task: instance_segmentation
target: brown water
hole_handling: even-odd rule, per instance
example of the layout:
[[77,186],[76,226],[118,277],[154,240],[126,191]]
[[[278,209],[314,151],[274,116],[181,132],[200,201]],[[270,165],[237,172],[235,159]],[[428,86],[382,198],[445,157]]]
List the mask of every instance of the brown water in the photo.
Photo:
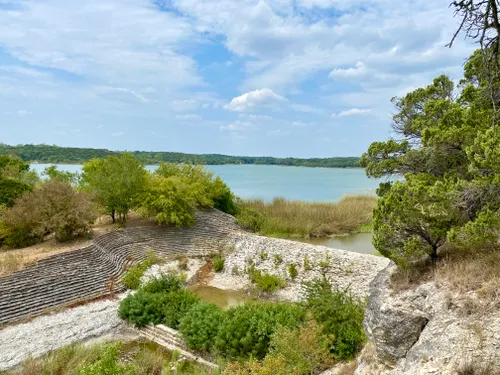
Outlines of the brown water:
[[237,292],[219,289],[211,286],[199,285],[194,285],[187,288],[191,291],[195,293],[200,297],[202,301],[209,303],[213,303],[225,310],[231,307],[240,305],[247,301],[253,300],[251,297]]
[[296,241],[317,245],[325,246],[330,248],[346,250],[361,253],[368,254],[372,254],[376,253],[376,249],[371,242],[372,238],[372,233],[358,233],[356,234],[351,234],[346,236],[342,236],[333,238],[319,238],[303,239],[299,239]]

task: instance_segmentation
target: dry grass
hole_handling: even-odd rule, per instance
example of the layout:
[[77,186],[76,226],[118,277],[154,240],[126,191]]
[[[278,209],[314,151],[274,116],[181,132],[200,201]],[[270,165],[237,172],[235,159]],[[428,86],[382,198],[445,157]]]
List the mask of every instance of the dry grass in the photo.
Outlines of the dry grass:
[[437,264],[434,272],[436,281],[450,285],[451,289],[461,295],[466,295],[472,292],[492,307],[496,307],[500,306],[500,250],[477,250],[455,254],[451,254]]
[[264,235],[283,237],[321,237],[348,233],[358,230],[363,226],[370,226],[372,218],[372,212],[376,202],[376,197],[364,195],[344,196],[339,202],[331,203],[314,203],[299,201],[289,201],[282,198],[276,198],[268,204],[262,200],[245,200],[240,203],[241,212],[238,216],[240,223],[253,229]]

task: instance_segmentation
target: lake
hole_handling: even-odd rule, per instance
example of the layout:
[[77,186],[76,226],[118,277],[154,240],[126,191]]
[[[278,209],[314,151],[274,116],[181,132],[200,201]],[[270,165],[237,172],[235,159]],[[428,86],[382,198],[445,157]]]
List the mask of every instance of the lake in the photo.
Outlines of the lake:
[[[364,169],[358,168],[349,169],[337,168],[321,168],[293,167],[262,165],[212,165],[206,167],[223,179],[235,194],[243,198],[260,198],[269,201],[278,196],[293,200],[316,201],[335,201],[348,194],[374,194],[380,180],[366,178]],[[58,165],[59,169],[72,172],[81,172],[81,165]],[[41,172],[50,164],[32,164],[31,169]],[[148,166],[148,170],[154,170],[158,166]]]

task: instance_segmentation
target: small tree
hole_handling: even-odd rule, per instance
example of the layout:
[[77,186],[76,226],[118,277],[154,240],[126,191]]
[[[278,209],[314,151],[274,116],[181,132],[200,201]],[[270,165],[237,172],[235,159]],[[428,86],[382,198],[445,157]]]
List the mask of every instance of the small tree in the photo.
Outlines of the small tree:
[[118,156],[111,156],[101,159],[94,159],[84,164],[82,178],[82,185],[84,189],[92,193],[97,203],[106,209],[106,212],[112,217],[113,223],[116,221],[116,213],[120,222],[125,222],[128,211],[138,205],[138,198],[144,190],[147,176],[147,172],[144,167],[132,154],[127,153],[123,153]]
[[21,247],[40,241],[47,234],[54,233],[56,240],[62,242],[67,241],[74,237],[83,235],[89,232],[96,217],[94,206],[86,192],[75,191],[70,185],[55,181],[42,184],[31,192],[26,193],[16,200],[13,207],[4,211],[0,219],[0,238],[3,238],[3,244],[7,247]]

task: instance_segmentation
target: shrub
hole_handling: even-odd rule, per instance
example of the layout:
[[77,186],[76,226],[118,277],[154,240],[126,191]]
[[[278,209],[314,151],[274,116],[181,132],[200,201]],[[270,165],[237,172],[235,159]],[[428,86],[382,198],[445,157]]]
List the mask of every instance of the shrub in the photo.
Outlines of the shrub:
[[139,289],[135,294],[127,296],[126,298],[121,301],[118,311],[120,318],[126,320],[137,327],[142,327],[148,324],[158,325],[165,322],[166,309],[166,305],[168,302],[167,294],[161,294],[147,293]]
[[332,353],[335,359],[342,360],[347,360],[353,358],[360,349],[365,341],[365,336],[362,324],[364,313],[364,304],[359,300],[353,297],[345,291],[332,291],[331,286],[325,278],[311,282],[307,285],[305,305],[316,321],[324,327],[323,332],[327,335],[333,335],[335,338],[335,343],[332,348]]
[[243,305],[231,308],[226,313],[226,318],[222,320],[215,341],[215,345],[219,352],[227,357],[234,358],[246,358],[251,357],[262,358],[267,354],[272,336],[280,326],[292,328],[304,321],[306,313],[305,309],[300,305],[289,303],[249,302]]
[[215,272],[219,272],[223,271],[225,264],[225,260],[222,254],[219,254],[215,256],[213,260],[213,267]]
[[174,275],[168,274],[160,277],[149,280],[142,288],[143,291],[149,293],[167,293],[176,292],[180,291],[184,289],[184,284],[182,280],[178,277]]
[[298,274],[298,270],[296,265],[292,263],[293,264],[289,264],[288,268],[289,274],[292,279],[296,279],[295,278]]
[[119,309],[119,317],[138,327],[142,327],[148,324],[165,324],[170,327],[176,329],[178,328],[180,319],[185,315],[192,305],[198,302],[199,298],[194,294],[184,289],[166,293],[152,293],[141,290],[132,295],[127,296],[120,304]]
[[285,286],[286,284],[284,280],[281,277],[269,274],[270,273],[264,273],[258,270],[253,267],[251,267],[249,271],[249,275],[252,282],[261,290],[265,292],[272,292]]
[[89,233],[97,216],[94,207],[86,193],[74,190],[71,185],[52,180],[31,191],[26,193],[16,200],[14,206],[2,213],[0,225],[0,238],[3,238],[3,245],[7,247],[19,247],[41,241],[46,234],[54,233],[57,241],[64,242],[76,237]]
[[224,317],[224,312],[214,304],[210,304],[199,302],[191,307],[191,308],[187,313],[180,321],[179,328],[189,348],[196,350],[206,351],[210,351],[214,344],[214,339],[217,334],[219,326]]
[[283,366],[287,368],[289,374],[318,374],[333,366],[334,361],[329,351],[330,347],[334,341],[333,336],[327,336],[322,333],[323,328],[314,321],[310,321],[300,327],[293,329],[279,328],[271,340],[271,350],[266,359],[273,357],[284,358],[285,362]]
[[181,320],[195,304],[199,302],[199,297],[193,293],[185,289],[179,291],[166,294],[165,318],[163,323],[170,327],[174,329],[178,329]]
[[128,289],[135,290],[139,288],[141,283],[141,279],[147,269],[151,267],[154,264],[158,263],[160,260],[151,251],[148,255],[147,259],[139,263],[134,265],[127,270],[121,279],[122,284]]

